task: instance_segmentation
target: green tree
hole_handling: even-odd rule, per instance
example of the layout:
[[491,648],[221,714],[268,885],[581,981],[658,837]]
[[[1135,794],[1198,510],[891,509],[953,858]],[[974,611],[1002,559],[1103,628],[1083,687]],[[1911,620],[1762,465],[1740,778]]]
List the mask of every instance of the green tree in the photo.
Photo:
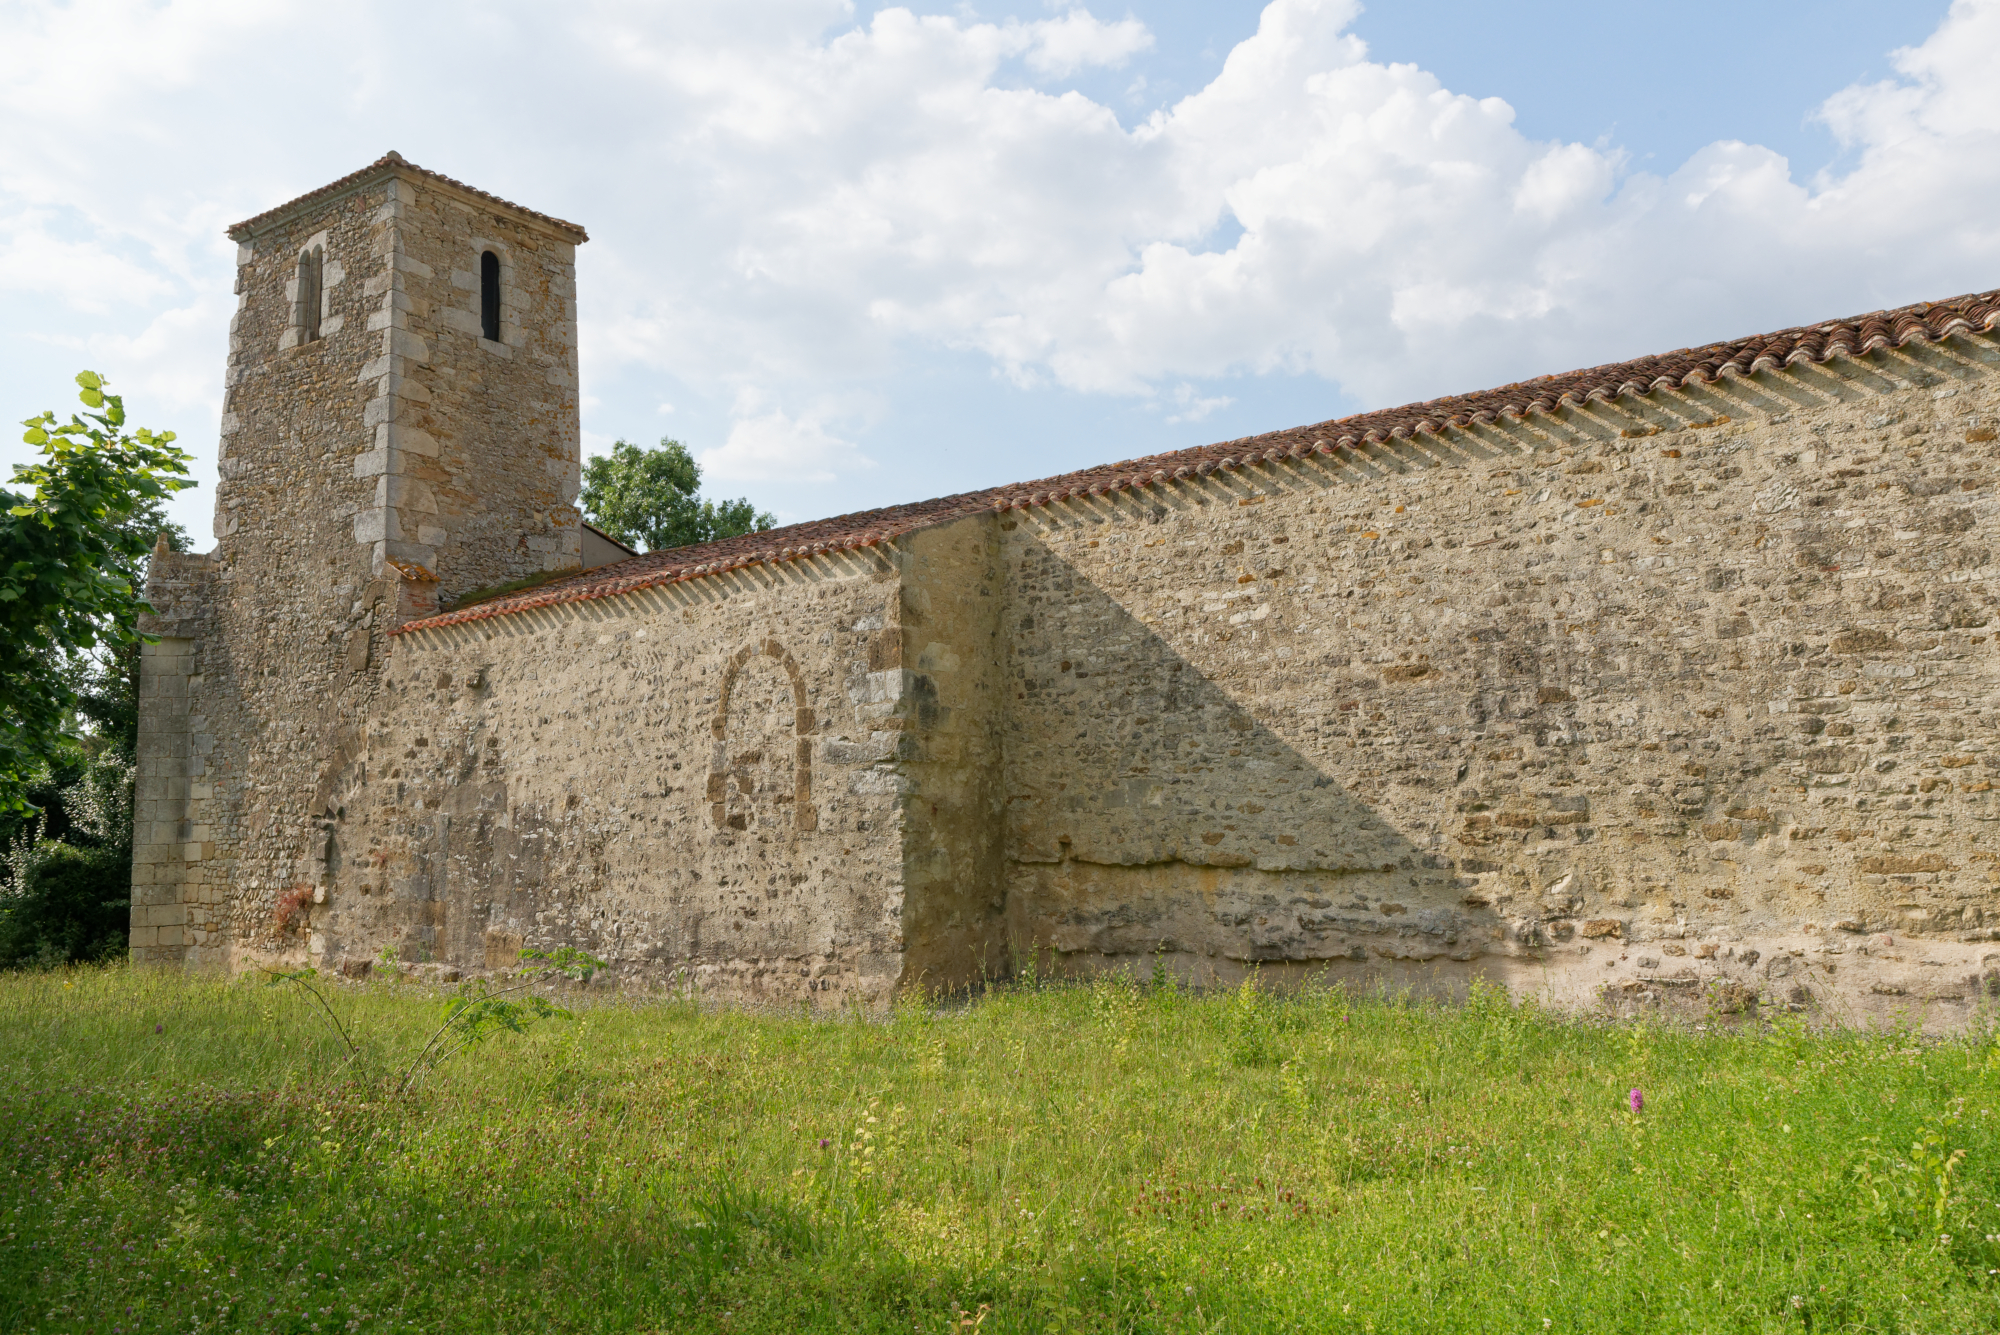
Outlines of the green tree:
[[[28,790],[75,730],[93,679],[137,643],[142,565],[158,533],[144,531],[167,497],[196,483],[186,477],[190,456],[172,445],[175,433],[128,429],[122,398],[104,392],[104,378],[86,370],[75,377],[86,412],[62,424],[51,411],[26,420],[23,439],[41,452],[40,462],[16,466],[13,483],[27,492],[0,491],[7,509],[0,516],[0,810],[18,811],[29,805]],[[115,676],[129,677],[129,663],[112,669]]]
[[587,462],[581,496],[587,521],[624,545],[651,551],[691,545],[768,529],[776,522],[770,512],[759,513],[746,498],[717,502],[699,498],[700,469],[685,447],[675,439],[663,438],[659,449],[644,449],[620,439],[610,453]]

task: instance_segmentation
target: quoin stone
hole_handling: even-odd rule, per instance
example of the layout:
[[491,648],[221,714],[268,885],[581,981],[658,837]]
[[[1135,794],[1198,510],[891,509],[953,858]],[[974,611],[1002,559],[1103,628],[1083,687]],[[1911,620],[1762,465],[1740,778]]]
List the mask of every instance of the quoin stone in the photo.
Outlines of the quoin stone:
[[1480,979],[1569,1006],[1778,1006],[1951,1029],[2000,992],[2000,623],[1994,622],[2000,541],[2000,300],[1990,293],[1828,322],[1041,480],[634,557],[580,523],[574,226],[390,156],[241,225],[213,552],[155,555],[148,589],[131,940],[134,959],[201,967],[303,960],[357,974],[384,955],[465,973],[509,967],[524,946],[584,946],[627,986],[687,987],[739,1002],[879,1007],[901,991],[973,987],[1035,960],[1044,972],[1166,967],[1198,983],[1308,978],[1453,993]]

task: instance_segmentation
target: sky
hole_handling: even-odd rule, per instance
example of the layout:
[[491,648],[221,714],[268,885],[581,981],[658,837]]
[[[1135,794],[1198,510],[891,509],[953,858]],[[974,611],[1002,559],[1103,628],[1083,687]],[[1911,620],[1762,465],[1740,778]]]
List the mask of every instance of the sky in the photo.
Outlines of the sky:
[[[703,465],[710,494],[747,497],[789,522],[1030,478],[1734,336],[2000,286],[2000,0],[1822,1],[1811,8],[1750,0],[1698,22],[1684,5],[1598,0],[1346,0],[888,5],[823,0],[519,3],[388,0],[0,0],[0,397],[13,419],[74,404],[69,378],[83,366],[107,374],[139,423],[177,430],[203,482],[174,512],[206,548],[234,263],[225,227],[397,150],[416,163],[590,229],[578,256],[584,451],[679,438]],[[30,457],[9,432],[0,465]]]

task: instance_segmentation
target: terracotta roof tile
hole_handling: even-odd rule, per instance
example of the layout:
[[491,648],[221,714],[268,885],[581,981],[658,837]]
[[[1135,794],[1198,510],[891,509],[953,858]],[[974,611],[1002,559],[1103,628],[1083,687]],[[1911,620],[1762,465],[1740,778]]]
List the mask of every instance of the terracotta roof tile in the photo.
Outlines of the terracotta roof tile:
[[1314,453],[1330,454],[1355,446],[1556,409],[1560,405],[1714,381],[1719,377],[1866,353],[2000,326],[2000,290],[1646,357],[1260,435],[1086,469],[1060,476],[804,523],[702,545],[652,552],[451,613],[405,624],[402,631],[456,624],[562,603],[602,598],[742,567],[873,545],[965,516],[1040,505],[1087,494],[1100,494]]
[[580,225],[529,209],[410,162],[392,150],[368,166],[228,228],[227,233],[233,240],[244,241],[265,224],[297,211],[304,205],[336,196],[364,182],[391,173],[438,182],[511,211],[537,220],[572,235],[575,243],[588,241],[587,233]]

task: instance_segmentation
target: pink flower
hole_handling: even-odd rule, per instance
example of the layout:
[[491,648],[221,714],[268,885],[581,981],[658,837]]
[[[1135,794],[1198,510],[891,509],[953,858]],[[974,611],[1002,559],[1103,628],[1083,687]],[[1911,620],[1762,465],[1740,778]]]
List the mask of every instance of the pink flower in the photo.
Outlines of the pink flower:
[[1635,1114],[1641,1113],[1643,1106],[1643,1095],[1640,1088],[1635,1087],[1630,1090],[1629,1101],[1631,1111]]

